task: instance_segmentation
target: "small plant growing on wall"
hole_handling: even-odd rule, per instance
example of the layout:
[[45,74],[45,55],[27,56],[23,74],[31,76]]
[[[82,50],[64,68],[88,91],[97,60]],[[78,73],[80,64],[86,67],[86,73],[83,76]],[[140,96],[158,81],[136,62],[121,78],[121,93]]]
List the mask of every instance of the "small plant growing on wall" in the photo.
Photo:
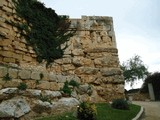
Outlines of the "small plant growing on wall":
[[64,84],[63,88],[60,89],[61,92],[62,90],[62,94],[66,96],[71,96],[72,91],[70,87],[69,86],[69,82],[67,80]]
[[23,82],[19,84],[17,88],[20,90],[26,90],[27,88],[27,87],[26,83]]
[[37,86],[38,85],[40,84],[40,80],[36,80],[35,82]]
[[3,75],[3,80],[5,81],[9,81],[13,79],[9,76],[9,73],[7,73],[4,77]]
[[38,97],[41,101],[46,102],[50,102],[48,103],[52,104],[51,99],[47,96],[43,96],[41,93],[39,97]]
[[72,87],[77,87],[78,88],[79,87],[79,83],[76,81],[72,79],[69,83],[69,85],[74,86]]

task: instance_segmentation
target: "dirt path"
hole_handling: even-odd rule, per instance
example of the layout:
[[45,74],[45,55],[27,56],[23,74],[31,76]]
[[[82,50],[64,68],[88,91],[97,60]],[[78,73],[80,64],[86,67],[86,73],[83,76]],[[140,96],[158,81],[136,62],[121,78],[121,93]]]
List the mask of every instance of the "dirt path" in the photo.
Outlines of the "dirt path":
[[145,111],[144,118],[143,116],[141,120],[160,120],[160,102],[151,102],[137,101],[133,101],[133,103],[141,106],[144,107]]

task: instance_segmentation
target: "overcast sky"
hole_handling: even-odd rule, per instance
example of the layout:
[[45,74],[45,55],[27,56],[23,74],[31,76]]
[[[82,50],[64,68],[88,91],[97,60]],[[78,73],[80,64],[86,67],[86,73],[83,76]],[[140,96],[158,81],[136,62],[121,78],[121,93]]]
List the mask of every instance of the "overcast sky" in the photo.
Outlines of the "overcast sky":
[[55,10],[57,14],[62,15],[69,15],[71,19],[72,18],[81,18],[82,15],[93,16],[109,16],[113,17],[114,26],[116,37],[117,45],[119,52],[119,56],[121,64],[122,62],[127,60],[136,54],[140,56],[141,56],[142,61],[148,66],[150,72],[160,71],[160,16],[160,0],[62,0],[40,0],[47,6],[45,7],[50,7]]

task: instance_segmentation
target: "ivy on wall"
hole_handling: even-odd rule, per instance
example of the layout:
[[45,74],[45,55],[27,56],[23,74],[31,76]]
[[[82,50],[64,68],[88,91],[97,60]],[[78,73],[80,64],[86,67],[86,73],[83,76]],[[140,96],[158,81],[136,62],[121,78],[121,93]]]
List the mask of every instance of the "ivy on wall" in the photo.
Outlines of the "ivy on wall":
[[46,8],[44,4],[36,0],[14,0],[14,1],[16,8],[17,15],[27,21],[27,23],[22,23],[18,25],[20,30],[22,31],[26,31],[24,32],[28,34],[27,35],[23,34],[26,38],[28,44],[33,47],[34,50],[37,56],[38,63],[39,62],[43,62],[41,61],[46,60],[48,65],[56,59],[60,58],[62,57],[67,46],[62,49],[61,46],[63,44],[68,41],[70,37],[74,35],[75,30],[71,29],[69,29],[70,23],[69,19],[65,16],[58,16],[55,12],[55,11],[50,8]]

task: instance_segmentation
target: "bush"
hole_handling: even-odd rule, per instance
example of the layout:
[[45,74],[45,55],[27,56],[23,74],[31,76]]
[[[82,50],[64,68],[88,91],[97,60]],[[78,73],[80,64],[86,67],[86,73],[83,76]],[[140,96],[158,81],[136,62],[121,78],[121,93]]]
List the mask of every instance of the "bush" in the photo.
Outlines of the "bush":
[[97,112],[95,104],[90,103],[86,102],[82,102],[77,109],[77,118],[80,120],[96,120],[96,116]]
[[74,87],[79,87],[79,83],[77,81],[73,80],[72,79],[69,83],[69,85],[70,85]]
[[63,88],[61,90],[63,93],[64,94],[68,96],[71,96],[72,91],[70,87],[69,88],[69,84],[67,80],[64,84]]
[[3,75],[3,80],[5,81],[9,81],[13,79],[9,76],[9,73],[7,73],[4,77]]
[[43,102],[49,102],[51,105],[52,103],[51,99],[47,96],[42,96],[44,95],[40,94],[39,99]]
[[27,88],[27,87],[26,83],[23,83],[23,82],[19,84],[17,88],[20,90],[26,90]]
[[129,105],[126,100],[122,99],[115,99],[114,101],[113,99],[111,106],[116,109],[127,110],[129,110]]

